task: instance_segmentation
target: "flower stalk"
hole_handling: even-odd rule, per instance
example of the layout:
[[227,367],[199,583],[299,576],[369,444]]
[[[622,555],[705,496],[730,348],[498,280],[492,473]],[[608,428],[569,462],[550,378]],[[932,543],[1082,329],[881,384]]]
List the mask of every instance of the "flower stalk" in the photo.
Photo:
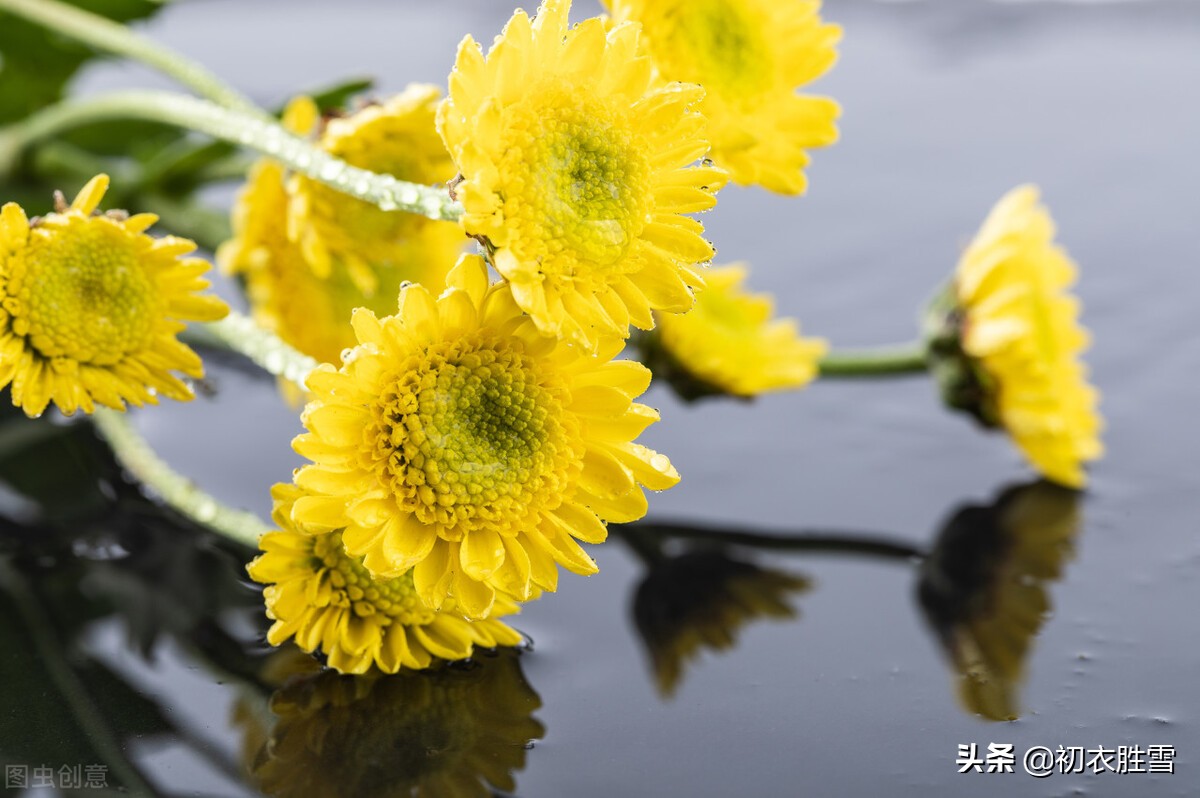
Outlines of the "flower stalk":
[[862,349],[831,350],[819,362],[820,377],[847,377],[851,378],[885,376],[895,376],[927,372],[929,368],[929,354],[925,343],[918,341],[909,344]]
[[99,408],[92,418],[97,430],[111,447],[118,460],[131,475],[155,493],[168,505],[184,516],[208,529],[245,546],[257,548],[259,537],[272,529],[255,514],[228,507],[176,472],[155,453],[147,441],[137,432],[124,414]]
[[200,345],[209,345],[239,353],[273,376],[285,379],[300,387],[304,387],[305,379],[318,364],[316,360],[298,351],[270,331],[263,329],[250,317],[231,311],[224,319],[195,327],[189,330],[188,338]]
[[288,131],[275,121],[182,94],[161,91],[129,90],[58,103],[30,116],[21,122],[0,131],[0,175],[12,172],[22,151],[39,141],[83,125],[117,119],[134,119],[184,128],[257,151],[283,164],[290,169],[386,211],[405,211],[437,220],[455,221],[462,215],[462,205],[450,199],[446,189],[412,183],[352,166]]

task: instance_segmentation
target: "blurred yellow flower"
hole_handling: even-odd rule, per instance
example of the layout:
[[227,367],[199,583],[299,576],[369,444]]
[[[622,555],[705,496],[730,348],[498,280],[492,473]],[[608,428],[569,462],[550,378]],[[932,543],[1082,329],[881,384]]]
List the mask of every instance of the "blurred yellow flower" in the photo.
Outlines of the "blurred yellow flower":
[[[941,321],[968,361],[967,384],[956,386],[960,401],[986,425],[1003,427],[1033,466],[1046,477],[1065,486],[1080,488],[1087,482],[1083,466],[1102,455],[1097,391],[1090,385],[1080,355],[1088,344],[1088,333],[1078,324],[1080,302],[1067,291],[1076,278],[1076,267],[1062,248],[1054,243],[1055,227],[1034,186],[1014,189],[999,202],[961,258],[949,295],[941,304],[945,315]],[[935,369],[940,350],[936,339],[933,347]]]
[[[265,158],[255,164],[233,212],[234,238],[221,247],[217,257],[225,271],[242,276],[255,320],[299,350],[323,362],[338,363],[343,350],[355,344],[349,316],[359,306],[385,313],[392,309],[402,281],[414,281],[439,290],[464,241],[460,228],[451,223],[422,220],[409,214],[384,212],[301,177],[289,178],[282,165]],[[381,106],[370,106],[348,118],[332,120],[319,142],[326,148],[369,168],[390,169],[405,179],[424,179],[436,173],[443,180],[454,171],[434,129],[433,108],[438,95],[433,88],[417,86]],[[308,134],[318,125],[318,111],[311,100],[303,96],[289,103],[283,122],[293,133]],[[416,166],[400,168],[403,157]]]
[[557,587],[556,562],[578,574],[594,573],[596,566],[575,540],[598,544],[606,538],[606,521],[630,522],[646,514],[644,486],[661,491],[680,479],[666,457],[631,441],[659,415],[632,400],[646,389],[651,373],[638,362],[611,360],[621,342],[606,343],[598,358],[558,339],[543,336],[516,303],[507,283],[488,287],[487,266],[479,256],[464,256],[448,278],[449,288],[438,298],[419,284],[402,288],[397,315],[380,319],[368,310],[357,311],[352,319],[359,342],[339,370],[323,365],[307,379],[313,398],[301,416],[309,432],[295,439],[295,450],[314,462],[296,472],[296,483],[314,494],[297,500],[292,518],[316,531],[344,528],[344,545],[377,577],[396,577],[411,571],[418,593],[429,606],[439,607],[449,594],[470,618],[487,617],[498,590],[522,600]]
[[821,77],[836,62],[841,27],[821,22],[820,3],[809,0],[605,0],[617,21],[633,20],[644,26],[643,47],[653,60],[659,83],[682,81],[703,85],[705,94],[700,109],[707,118],[713,158],[739,184],[758,184],[781,194],[799,194],[805,192],[809,149],[830,145],[838,139],[839,104],[828,98],[796,94],[796,90]]
[[545,727],[532,716],[542,703],[521,672],[518,653],[504,649],[495,655],[477,657],[469,666],[450,666],[422,672],[405,672],[392,676],[343,676],[326,671],[292,678],[270,698],[273,724],[261,722],[261,714],[246,706],[250,698],[239,701],[237,721],[245,728],[249,758],[247,768],[256,787],[273,798],[478,798],[516,791],[514,773],[522,769],[532,742],[545,736]]
[[347,555],[340,530],[311,534],[291,520],[292,506],[306,494],[292,485],[276,485],[272,492],[275,503],[273,517],[281,530],[264,535],[259,544],[263,553],[247,567],[252,578],[263,584],[268,616],[275,620],[268,634],[269,643],[279,646],[291,637],[303,651],[325,653],[329,665],[342,673],[363,674],[374,668],[386,673],[429,667],[434,658],[458,660],[470,657],[475,646],[517,645],[522,639],[518,633],[495,618],[518,611],[515,604],[501,597],[488,620],[470,622],[455,612],[453,600],[447,600],[438,611],[425,607],[417,596],[410,572],[391,579],[373,578],[357,558]]
[[[394,280],[383,280],[383,274],[405,273],[401,279],[415,279],[409,273],[416,264],[451,264],[465,243],[461,230],[455,224],[402,212],[386,211],[301,174],[293,174],[288,183],[289,205],[287,219],[289,238],[298,243],[307,261],[319,276],[329,276],[337,265],[344,267],[363,293],[392,293]],[[434,120],[441,94],[435,86],[414,83],[402,93],[379,104],[369,104],[349,116],[330,118],[318,134],[317,144],[324,150],[356,167],[422,184],[447,182],[455,176],[455,167],[438,134]]]
[[706,287],[698,296],[695,307],[686,314],[663,314],[658,319],[659,329],[654,344],[669,363],[665,367],[674,385],[680,380],[692,383],[692,395],[715,393],[749,397],[768,391],[803,387],[816,376],[818,361],[828,348],[824,340],[801,338],[794,319],[772,319],[773,305],[770,296],[745,293],[741,287],[748,271],[743,264],[710,269],[706,275]]
[[450,81],[450,94],[438,113],[438,126],[464,179],[457,191],[466,212],[461,222],[469,234],[486,239],[498,272],[512,284],[513,297],[544,334],[570,338],[595,350],[603,336],[627,337],[630,323],[645,330],[653,326],[652,309],[683,313],[693,305],[692,289],[703,283],[695,267],[714,256],[700,223],[684,214],[706,210],[715,204],[714,192],[727,180],[722,171],[695,163],[707,153],[703,117],[693,110],[704,94],[698,86],[679,84],[653,88],[649,60],[637,54],[639,26],[619,25],[607,30],[598,17],[568,28],[569,0],[545,0],[532,23],[523,11],[516,12],[486,57],[470,36],[462,42]]
[[19,205],[8,202],[0,212],[0,388],[12,384],[12,402],[30,416],[39,416],[52,400],[62,413],[93,412],[96,403],[122,411],[126,404],[156,403],[158,396],[190,401],[194,393],[173,371],[195,378],[203,376],[201,359],[175,337],[191,321],[212,321],[224,317],[229,310],[217,297],[200,294],[210,285],[202,276],[210,267],[203,259],[184,257],[196,249],[193,241],[169,236],[156,239],[144,234],[158,219],[152,214],[94,213],[110,183],[106,174],[90,180],[68,207],[60,197],[56,211],[31,221]]

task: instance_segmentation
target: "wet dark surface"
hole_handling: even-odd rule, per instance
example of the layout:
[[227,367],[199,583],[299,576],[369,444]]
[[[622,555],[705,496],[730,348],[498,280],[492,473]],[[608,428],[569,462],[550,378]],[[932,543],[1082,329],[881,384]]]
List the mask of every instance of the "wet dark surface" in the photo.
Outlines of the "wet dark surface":
[[[645,442],[668,454],[684,476],[681,486],[651,500],[651,517],[779,532],[817,529],[886,536],[933,555],[924,561],[851,550],[710,552],[649,570],[619,537],[595,551],[601,574],[564,579],[558,592],[528,607],[516,624],[536,642],[519,661],[489,659],[410,700],[403,685],[378,689],[329,722],[388,730],[421,749],[324,764],[307,794],[397,794],[412,768],[464,773],[447,740],[490,740],[485,760],[514,771],[519,795],[1195,796],[1200,760],[1195,675],[1200,667],[1194,608],[1200,600],[1200,538],[1196,537],[1196,402],[1200,347],[1194,324],[1198,286],[1200,7],[1189,3],[833,2],[826,14],[847,28],[841,63],[819,87],[844,103],[842,142],[815,155],[810,196],[786,200],[755,190],[728,190],[705,220],[722,260],[749,260],[752,287],[776,293],[779,308],[840,345],[885,343],[910,337],[916,312],[995,200],[1018,182],[1037,181],[1082,272],[1083,319],[1096,339],[1088,359],[1103,397],[1108,452],[1078,500],[1034,483],[1010,445],[941,410],[927,380],[822,385],[748,405],[712,401],[684,408],[660,388],[648,398],[664,414]],[[0,716],[3,762],[54,766],[108,762],[110,744],[81,732],[49,660],[73,666],[99,716],[148,783],[166,795],[256,795],[241,773],[261,745],[271,678],[260,676],[264,651],[242,646],[263,628],[256,594],[240,584],[239,555],[136,499],[82,429],[55,451],[13,447],[26,422],[0,425],[2,513],[21,523],[43,514],[19,493],[41,497],[56,521],[7,526],[2,669],[7,693]],[[512,10],[497,2],[286,4],[206,1],[169,8],[149,29],[273,106],[293,90],[352,75],[377,74],[384,90],[400,90],[406,78],[442,82],[463,32],[488,41]],[[216,369],[217,398],[140,413],[137,422],[170,461],[224,501],[266,513],[270,483],[287,479],[298,461],[287,444],[299,425],[268,382]],[[1024,775],[1018,756],[1033,745],[1099,747],[1174,745],[1176,774]],[[959,744],[1013,743],[1018,754],[1016,774],[957,774]],[[651,663],[692,639],[721,646],[720,624],[737,624],[735,644],[682,660],[671,699],[663,699]],[[161,83],[137,69],[109,65],[84,75],[80,90]],[[462,717],[493,719],[469,701],[511,712],[497,726],[539,738],[528,752],[502,733],[464,727]],[[689,566],[728,587],[714,596],[698,589]],[[964,651],[978,651],[966,689],[959,684]],[[408,719],[395,706],[425,706],[427,722]],[[470,699],[480,684],[504,700]],[[690,624],[711,636],[671,633]],[[414,728],[445,735],[428,744]],[[29,627],[50,629],[35,645]],[[105,477],[104,493],[82,488]]]

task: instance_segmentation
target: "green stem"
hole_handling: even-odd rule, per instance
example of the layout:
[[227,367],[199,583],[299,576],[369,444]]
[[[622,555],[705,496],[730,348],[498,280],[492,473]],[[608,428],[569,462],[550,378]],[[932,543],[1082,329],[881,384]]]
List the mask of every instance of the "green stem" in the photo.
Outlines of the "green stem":
[[79,41],[98,50],[134,59],[173,78],[183,85],[219,104],[251,115],[266,116],[265,112],[243,95],[202,66],[132,31],[124,25],[56,0],[0,0],[0,9]]
[[67,704],[80,728],[123,786],[135,794],[152,795],[157,794],[120,748],[111,729],[89,695],[85,686],[66,660],[61,644],[54,636],[54,626],[32,591],[32,587],[18,570],[5,558],[0,558],[0,581],[9,586],[10,593],[29,633],[42,665]]
[[925,373],[929,367],[927,346],[920,341],[907,344],[865,349],[832,350],[819,362],[820,376],[825,377],[863,377]]
[[839,532],[815,532],[809,531],[793,534],[772,534],[743,529],[711,527],[671,522],[639,522],[610,528],[627,541],[642,536],[664,539],[678,539],[765,550],[816,553],[851,554],[912,561],[922,559],[927,555],[924,550],[906,542],[879,536]]
[[145,439],[137,432],[124,414],[112,410],[98,409],[93,416],[95,426],[111,447],[119,462],[141,483],[159,495],[164,502],[181,514],[203,526],[228,538],[251,548],[257,548],[259,537],[273,528],[251,513],[230,508],[200,489],[192,482],[176,472],[157,455]]
[[211,102],[170,92],[131,90],[62,102],[39,111],[17,124],[0,131],[0,175],[12,171],[22,150],[40,140],[86,124],[115,119],[136,119],[185,128],[255,150],[278,161],[291,169],[344,193],[388,211],[403,211],[441,220],[456,221],[462,214],[462,205],[450,199],[447,190],[408,182],[352,166],[286,130],[276,122],[225,108]]
[[[236,312],[231,312],[226,318],[219,321],[195,326],[196,333],[189,336],[191,340],[203,345],[207,343],[237,352],[274,376],[284,378],[303,388],[305,378],[319,364],[316,360],[296,350],[273,333],[262,328],[250,318]],[[206,342],[205,338],[212,338],[212,342]]]

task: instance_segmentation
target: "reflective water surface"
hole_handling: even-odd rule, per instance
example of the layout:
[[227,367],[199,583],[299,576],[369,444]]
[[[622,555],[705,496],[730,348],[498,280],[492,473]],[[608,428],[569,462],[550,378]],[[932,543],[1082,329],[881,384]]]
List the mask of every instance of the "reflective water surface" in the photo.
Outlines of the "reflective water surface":
[[[653,528],[622,532],[596,551],[600,575],[569,579],[517,619],[533,650],[497,653],[432,674],[369,681],[312,672],[306,660],[262,647],[261,601],[240,570],[246,556],[140,497],[85,425],[34,424],[6,413],[0,423],[0,636],[4,702],[0,714],[0,760],[23,767],[103,766],[108,785],[162,795],[593,795],[1194,796],[1200,739],[1194,683],[1200,662],[1193,608],[1200,599],[1200,538],[1196,533],[1195,414],[1200,351],[1195,325],[1200,119],[1200,7],[1183,1],[1100,4],[831,1],[826,13],[847,28],[842,60],[821,88],[844,103],[843,141],[815,156],[809,197],[792,200],[731,188],[705,220],[722,260],[749,260],[752,288],[768,291],[811,332],[848,346],[907,339],[916,311],[994,201],[1017,182],[1038,181],[1079,264],[1094,381],[1103,389],[1108,453],[1079,497],[1032,480],[1009,445],[940,410],[927,380],[827,384],[749,404],[710,401],[684,407],[662,388],[648,397],[664,414],[646,442],[671,456],[685,480],[651,501]],[[375,74],[386,92],[410,79],[442,82],[463,32],[488,41],[512,10],[494,1],[293,3],[210,1],[178,3],[149,26],[154,35],[211,65],[265,104],[348,75]],[[137,422],[170,461],[224,500],[266,514],[270,483],[288,478],[297,461],[288,444],[299,424],[268,381],[217,364],[213,397],[140,415]],[[1018,755],[1033,746],[1098,748],[1175,746],[1174,773],[1024,775]],[[959,745],[1014,744],[1016,774],[958,774]],[[106,64],[82,76],[79,91],[163,82],[137,69]]]

